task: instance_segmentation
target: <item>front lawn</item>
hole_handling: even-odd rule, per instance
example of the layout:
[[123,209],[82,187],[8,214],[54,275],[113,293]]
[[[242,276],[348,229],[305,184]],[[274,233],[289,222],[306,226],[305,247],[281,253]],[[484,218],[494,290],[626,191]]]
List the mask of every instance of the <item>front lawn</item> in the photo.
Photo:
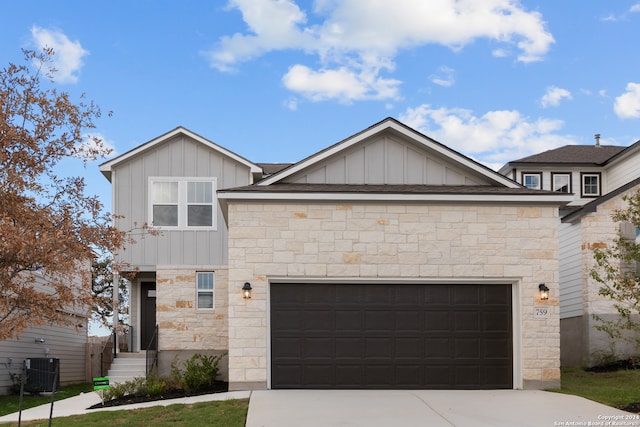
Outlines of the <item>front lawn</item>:
[[[236,400],[216,401],[191,404],[178,404],[167,406],[158,406],[141,409],[127,409],[123,405],[123,410],[95,412],[90,414],[56,418],[52,422],[52,426],[63,427],[83,427],[138,426],[169,427],[185,426],[194,427],[216,426],[233,427],[245,427],[248,408],[248,398]],[[48,425],[48,420],[38,420],[34,421],[22,422],[22,426],[35,427],[44,427]],[[17,422],[10,424],[1,424],[5,426],[17,426]]]
[[580,396],[610,406],[637,412],[627,406],[640,402],[640,369],[624,369],[608,372],[598,372],[586,371],[581,368],[563,368],[561,375],[561,389],[550,391]]

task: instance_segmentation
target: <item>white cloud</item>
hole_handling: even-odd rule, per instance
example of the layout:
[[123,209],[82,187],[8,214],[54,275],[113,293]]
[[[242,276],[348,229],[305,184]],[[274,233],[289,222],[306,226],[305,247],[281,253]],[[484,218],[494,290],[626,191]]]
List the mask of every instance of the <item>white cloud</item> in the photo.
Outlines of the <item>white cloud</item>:
[[505,49],[495,49],[492,51],[492,55],[495,57],[499,58],[508,57],[509,55],[509,51]]
[[568,90],[554,86],[549,86],[545,94],[541,99],[541,105],[546,108],[550,106],[558,106],[563,99],[572,99],[572,95]]
[[[213,49],[203,53],[213,67],[221,71],[233,71],[241,63],[272,51],[293,49],[318,56],[320,64],[315,71],[304,65],[293,63],[283,80],[290,83],[288,88],[312,99],[379,99],[397,97],[398,81],[378,76],[382,71],[391,72],[395,66],[394,59],[399,50],[432,44],[444,45],[457,51],[481,38],[498,42],[509,49],[496,48],[491,53],[495,56],[505,56],[515,48],[518,62],[540,61],[554,42],[539,12],[525,10],[517,0],[443,0],[427,2],[423,0],[384,0],[373,2],[364,2],[360,0],[331,0],[315,1],[313,11],[305,11],[293,0],[230,0],[227,7],[239,10],[247,27],[247,32],[221,37]],[[327,76],[340,77],[340,82],[335,85],[327,84]],[[354,89],[346,89],[340,85],[347,80],[356,85]]]
[[487,166],[497,169],[509,161],[557,147],[576,143],[572,137],[557,134],[565,123],[559,120],[541,118],[534,120],[522,116],[518,111],[508,110],[490,111],[481,116],[477,116],[467,109],[433,108],[426,103],[415,108],[408,108],[399,118],[402,122],[441,142],[446,142],[446,145],[473,158],[481,158]]
[[454,74],[455,70],[445,66],[443,66],[438,69],[438,73],[430,76],[431,81],[435,84],[440,85],[438,86],[448,87],[452,86],[455,82]]
[[284,85],[290,90],[297,92],[313,101],[321,101],[329,99],[336,99],[346,103],[356,100],[397,98],[399,81],[392,79],[386,79],[378,76],[376,71],[366,70],[358,72],[347,67],[343,67],[336,69],[323,69],[315,71],[303,65],[293,65],[283,78]]
[[38,49],[51,48],[54,50],[53,62],[52,65],[57,71],[54,76],[55,80],[61,83],[76,83],[78,79],[77,74],[83,65],[83,58],[90,53],[82,47],[79,41],[71,41],[62,31],[46,29],[34,25],[31,29],[32,38]]
[[293,111],[297,111],[298,107],[298,99],[294,97],[289,98],[283,102],[284,107],[289,110]]
[[102,134],[93,132],[95,133],[84,135],[83,140],[76,148],[75,157],[89,161],[99,158],[112,157],[117,155],[115,144],[111,141],[105,138]]
[[631,13],[640,12],[640,3],[635,3],[637,4],[632,5],[629,10]]
[[627,84],[625,93],[615,98],[614,106],[614,110],[617,116],[624,119],[627,118],[640,118],[640,83],[631,83],[633,82]]

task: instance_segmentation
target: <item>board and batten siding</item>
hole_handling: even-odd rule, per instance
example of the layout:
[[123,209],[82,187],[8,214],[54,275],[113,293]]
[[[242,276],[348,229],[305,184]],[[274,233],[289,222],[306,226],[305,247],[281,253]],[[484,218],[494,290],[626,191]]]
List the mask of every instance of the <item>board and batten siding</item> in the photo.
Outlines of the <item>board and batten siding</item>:
[[573,224],[565,223],[561,223],[559,229],[559,250],[560,270],[559,274],[560,290],[560,319],[579,316],[583,315],[583,277],[582,252],[581,248],[582,244],[582,236],[580,223]]
[[323,184],[402,184],[425,185],[483,185],[487,181],[468,173],[464,173],[461,169],[434,152],[423,148],[392,134],[385,134],[377,136],[364,144],[359,144],[350,149],[341,152],[321,163],[316,167],[295,175],[283,181],[290,183]]
[[[150,222],[149,213],[149,177],[173,177],[216,178],[216,190],[250,184],[250,171],[246,166],[184,135],[177,136],[115,167],[113,171],[113,213],[122,216],[115,221],[118,228],[124,230],[130,230]],[[227,265],[227,231],[219,205],[214,203],[217,213],[215,230],[162,230],[158,236],[135,234],[136,243],[129,246],[118,255],[120,259],[143,270],[152,271],[156,265],[200,265],[204,264]]]

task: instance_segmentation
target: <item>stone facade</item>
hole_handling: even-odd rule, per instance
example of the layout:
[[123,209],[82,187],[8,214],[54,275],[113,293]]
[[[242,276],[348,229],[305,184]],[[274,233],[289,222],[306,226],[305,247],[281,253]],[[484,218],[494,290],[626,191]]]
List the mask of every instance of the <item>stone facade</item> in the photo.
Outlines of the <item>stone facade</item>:
[[594,249],[605,249],[610,246],[620,231],[620,224],[613,221],[612,216],[616,210],[625,210],[629,205],[622,199],[626,195],[630,195],[636,191],[637,187],[600,204],[595,212],[589,214],[581,219],[582,243],[581,249],[582,253],[583,299],[584,314],[580,327],[584,328],[582,335],[583,345],[587,350],[587,358],[584,362],[589,367],[605,361],[610,357],[619,357],[636,356],[637,348],[631,344],[621,340],[614,343],[605,332],[598,331],[594,327],[600,323],[594,319],[591,314],[596,314],[607,320],[613,320],[618,316],[612,300],[599,294],[600,284],[590,277],[590,273],[596,266],[594,255]]
[[[203,266],[158,266],[156,274],[156,319],[159,329],[159,366],[161,375],[167,375],[170,371],[171,365],[176,359],[183,361],[197,353],[210,355],[224,353],[228,348],[228,271],[226,267],[201,265]],[[196,275],[197,271],[213,271],[215,276],[214,295],[214,309],[198,309],[196,298]],[[222,378],[226,380],[226,360],[221,366]]]
[[[289,203],[265,203],[232,201],[229,205],[229,287],[238,291],[229,293],[229,380],[231,389],[262,388],[268,387],[268,285],[272,278],[297,278],[310,281],[329,278],[352,279],[403,279],[451,282],[513,283],[514,292],[514,384],[516,388],[538,388],[559,386],[560,372],[558,284],[558,207],[503,206],[460,204],[441,205],[421,203],[369,203],[337,204],[329,202]],[[551,289],[549,301],[538,301],[538,283],[545,283]],[[244,301],[239,290],[245,281],[253,285],[252,299]],[[534,306],[547,306],[549,317],[534,317]]]

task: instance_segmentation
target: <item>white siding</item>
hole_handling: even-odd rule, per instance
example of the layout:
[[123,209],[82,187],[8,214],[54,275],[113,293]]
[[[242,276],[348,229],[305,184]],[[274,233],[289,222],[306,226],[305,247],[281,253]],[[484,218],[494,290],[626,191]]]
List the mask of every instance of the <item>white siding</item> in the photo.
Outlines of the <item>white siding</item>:
[[606,182],[607,188],[604,189],[604,193],[606,193],[614,190],[639,177],[640,177],[640,151],[636,151],[631,155],[620,161],[615,163],[613,166],[607,169],[607,178]]
[[559,274],[560,288],[560,319],[583,315],[582,259],[581,254],[582,236],[580,224],[573,224],[561,223],[559,230],[559,239],[560,245],[559,250],[560,270]]

